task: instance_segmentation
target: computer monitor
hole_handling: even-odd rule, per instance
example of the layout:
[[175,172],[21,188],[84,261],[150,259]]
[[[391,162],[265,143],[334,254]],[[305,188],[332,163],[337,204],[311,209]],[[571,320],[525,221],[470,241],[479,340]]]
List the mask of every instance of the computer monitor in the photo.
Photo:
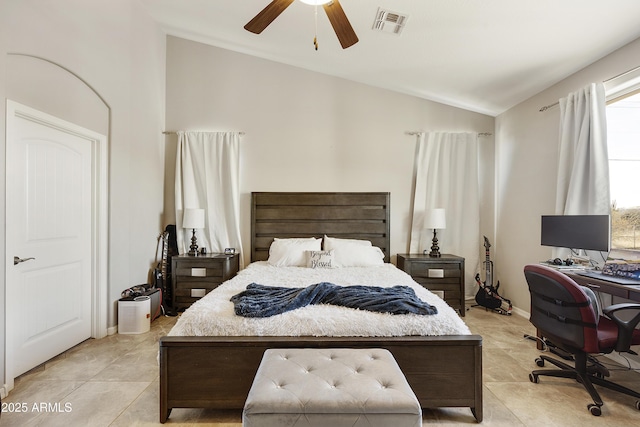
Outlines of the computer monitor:
[[609,215],[543,215],[541,222],[541,245],[546,246],[559,247],[580,250],[610,251],[610,219]]

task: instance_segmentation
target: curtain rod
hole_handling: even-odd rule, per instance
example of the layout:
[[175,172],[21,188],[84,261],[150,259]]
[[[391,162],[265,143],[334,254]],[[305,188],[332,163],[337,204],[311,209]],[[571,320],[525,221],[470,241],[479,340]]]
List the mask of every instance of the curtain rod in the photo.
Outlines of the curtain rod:
[[[177,131],[163,131],[162,134],[169,135],[169,134],[174,135],[178,134],[177,133]],[[245,135],[245,132],[241,131],[237,133],[241,135]]]
[[[615,76],[610,78],[603,81],[603,83],[606,83],[615,79],[623,76],[636,71],[640,69],[640,65],[627,71],[621,73]],[[549,109],[558,105],[559,105],[559,101],[556,102],[545,106],[544,106],[539,109],[539,112],[543,112]]]
[[[420,135],[425,133],[426,132],[418,131],[407,131],[406,134],[409,135]],[[478,136],[492,136],[493,134],[489,132],[481,132],[483,133],[478,133]]]

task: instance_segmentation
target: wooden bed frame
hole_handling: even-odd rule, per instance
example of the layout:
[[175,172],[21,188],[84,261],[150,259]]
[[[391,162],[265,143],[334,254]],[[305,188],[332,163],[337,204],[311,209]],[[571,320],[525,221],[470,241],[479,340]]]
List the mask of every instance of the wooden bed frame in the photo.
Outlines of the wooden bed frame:
[[[454,407],[469,407],[477,422],[481,422],[483,417],[482,378],[482,337],[477,335],[456,336],[358,337],[211,337],[187,337],[167,336],[160,338],[160,422],[165,423],[173,408],[242,409],[264,351],[269,348],[385,348],[392,352],[423,408]],[[382,249],[389,262],[389,193],[252,193],[252,246],[251,261],[267,260],[269,246],[274,237],[321,237],[326,234],[332,237],[366,239]]]

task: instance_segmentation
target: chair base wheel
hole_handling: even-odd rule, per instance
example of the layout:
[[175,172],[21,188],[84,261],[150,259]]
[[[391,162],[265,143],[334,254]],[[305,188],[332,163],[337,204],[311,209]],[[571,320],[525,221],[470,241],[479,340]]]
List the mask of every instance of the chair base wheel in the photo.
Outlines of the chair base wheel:
[[536,357],[535,362],[538,367],[544,367],[545,363],[543,359],[541,358],[537,358]]
[[601,409],[601,407],[595,404],[589,404],[587,407],[591,414],[591,415],[596,416],[600,416],[602,412]]
[[538,375],[533,375],[535,374],[531,373],[530,372],[529,377],[530,382],[535,383],[539,383],[539,379]]
[[636,401],[635,404],[635,408],[638,410],[640,410],[640,401]]

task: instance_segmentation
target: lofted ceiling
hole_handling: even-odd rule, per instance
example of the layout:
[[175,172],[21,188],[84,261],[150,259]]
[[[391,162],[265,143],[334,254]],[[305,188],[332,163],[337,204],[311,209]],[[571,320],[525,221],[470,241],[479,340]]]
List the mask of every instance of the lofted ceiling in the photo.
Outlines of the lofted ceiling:
[[[317,22],[318,50],[313,47],[316,24],[314,7],[296,0],[259,35],[245,31],[244,26],[272,0],[140,0],[149,13],[168,34],[350,80],[495,116],[632,41],[640,37],[640,0],[339,0],[359,39],[358,43],[346,49],[342,49],[322,7],[318,8]],[[408,16],[401,34],[373,30],[373,24],[379,8]]]

